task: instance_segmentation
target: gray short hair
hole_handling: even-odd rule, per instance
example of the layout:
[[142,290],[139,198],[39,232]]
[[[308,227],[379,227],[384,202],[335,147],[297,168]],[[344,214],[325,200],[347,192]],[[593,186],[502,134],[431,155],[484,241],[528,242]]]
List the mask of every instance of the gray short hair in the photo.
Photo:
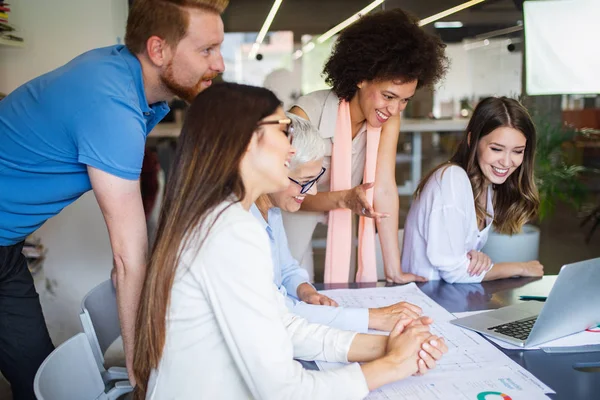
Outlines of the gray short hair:
[[286,116],[292,120],[293,129],[293,140],[292,145],[297,150],[291,161],[290,169],[293,170],[303,164],[309,162],[321,160],[325,155],[325,145],[322,137],[317,128],[309,121],[294,114],[287,112]]

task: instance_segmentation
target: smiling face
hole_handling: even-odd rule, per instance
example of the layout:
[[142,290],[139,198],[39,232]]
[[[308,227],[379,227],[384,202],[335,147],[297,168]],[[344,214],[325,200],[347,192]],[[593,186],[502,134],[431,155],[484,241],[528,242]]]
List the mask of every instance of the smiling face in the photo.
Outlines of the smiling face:
[[358,84],[359,89],[355,96],[357,100],[364,117],[371,126],[376,127],[381,127],[390,117],[399,115],[406,107],[416,90],[417,84],[416,80],[410,82],[402,83],[392,80],[386,81],[365,81]]
[[[288,129],[288,124],[276,124],[268,123],[263,125],[260,125],[256,133],[256,141],[254,145],[251,144],[248,156],[252,157],[252,165],[249,169],[256,178],[256,181],[261,187],[260,193],[270,193],[282,190],[288,187],[290,184],[288,177],[290,160],[294,152],[287,135]],[[262,123],[284,120],[287,118],[282,108],[280,106],[274,114],[268,116],[261,120]]]
[[[270,194],[269,197],[274,206],[280,208],[285,211],[292,212],[298,211],[307,194],[314,195],[317,193],[317,184],[315,183],[307,193],[301,195],[301,186],[296,183],[290,181],[290,185],[285,190]],[[300,165],[296,168],[289,172],[288,176],[298,182],[304,184],[316,178],[321,171],[322,165],[322,160],[315,161],[311,161]]]
[[161,81],[170,92],[191,103],[198,93],[209,87],[216,76],[224,71],[224,64],[220,49],[224,36],[222,19],[218,14],[198,9],[188,9],[189,17],[188,31],[174,49],[172,58],[167,62],[160,74]]
[[503,184],[511,174],[515,172],[523,162],[527,140],[523,133],[513,128],[504,126],[495,129],[487,135],[481,137],[477,145],[477,162],[485,178],[487,184],[491,183],[497,185]]

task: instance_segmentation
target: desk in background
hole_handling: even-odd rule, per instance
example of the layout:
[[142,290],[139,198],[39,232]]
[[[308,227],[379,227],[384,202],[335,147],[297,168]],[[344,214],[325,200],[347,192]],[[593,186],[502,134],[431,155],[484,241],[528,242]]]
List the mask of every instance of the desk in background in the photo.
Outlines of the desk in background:
[[[412,152],[410,157],[411,167],[411,179],[405,182],[402,186],[398,186],[398,191],[399,195],[412,195],[422,175],[422,169],[421,165],[422,155],[422,134],[425,132],[460,132],[465,130],[469,119],[441,119],[437,120],[427,119],[411,119],[407,118],[401,120],[401,134],[408,133],[412,134],[411,144]],[[175,138],[179,136],[181,129],[181,123],[159,123],[150,133],[148,138]],[[397,163],[403,159],[402,154],[397,154]]]
[[[468,123],[469,119],[440,119],[436,120],[430,119],[415,119],[403,118],[401,121],[401,134],[412,133],[411,145],[412,149],[411,158],[411,179],[405,182],[402,186],[398,186],[398,195],[404,195],[411,196],[416,188],[422,176],[421,159],[422,161],[422,133],[427,132],[433,133],[436,132],[464,132]],[[400,153],[397,157],[397,163],[402,159]]]
[[[535,278],[522,278],[506,279],[475,284],[449,284],[442,281],[434,281],[416,284],[422,291],[451,313],[499,308],[519,302],[519,296],[524,295],[548,296],[557,276],[545,276],[541,279]],[[552,399],[583,400],[600,399],[600,372],[579,372],[572,367],[576,363],[600,363],[600,352],[590,353],[560,354],[548,354],[540,350],[508,350],[497,347],[514,361],[524,367],[549,386],[556,391],[556,395],[549,395]],[[349,288],[376,287],[390,285],[381,283],[315,284],[318,290]],[[314,364],[303,362],[306,368],[317,369]]]
[[150,133],[149,132],[148,138],[177,138],[180,134],[182,126],[182,123],[178,122],[167,122],[163,123],[158,123]]

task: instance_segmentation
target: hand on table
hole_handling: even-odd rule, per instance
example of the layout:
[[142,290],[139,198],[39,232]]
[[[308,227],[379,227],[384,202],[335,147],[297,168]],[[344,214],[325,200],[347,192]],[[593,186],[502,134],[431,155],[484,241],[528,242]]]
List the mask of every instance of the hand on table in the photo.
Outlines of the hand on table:
[[400,320],[410,319],[411,320],[419,318],[422,312],[421,308],[410,303],[404,302],[400,302],[388,306],[377,308],[373,308],[369,309],[369,328],[388,332],[392,330]]
[[398,270],[393,272],[386,269],[384,271],[387,283],[405,284],[412,282],[426,282],[427,280],[426,278],[410,273],[404,273],[398,267]]
[[526,277],[536,277],[543,276],[544,272],[544,267],[539,261],[535,260],[534,261],[524,262],[522,264],[522,271],[521,276]]
[[482,252],[476,250],[472,250],[467,253],[467,257],[471,260],[467,271],[470,276],[478,276],[488,271],[492,266],[492,261],[489,256]]
[[404,319],[399,321],[390,333],[386,348],[386,354],[385,358],[396,366],[400,379],[415,374],[423,374],[435,367],[436,363],[447,350],[445,343],[442,339],[430,333],[429,326],[433,321],[427,317],[422,317],[416,320]]
[[324,295],[317,292],[313,286],[307,283],[302,283],[304,284],[299,285],[297,291],[298,298],[302,301],[308,304],[320,305],[324,305],[329,306],[338,307],[338,303],[334,300]]

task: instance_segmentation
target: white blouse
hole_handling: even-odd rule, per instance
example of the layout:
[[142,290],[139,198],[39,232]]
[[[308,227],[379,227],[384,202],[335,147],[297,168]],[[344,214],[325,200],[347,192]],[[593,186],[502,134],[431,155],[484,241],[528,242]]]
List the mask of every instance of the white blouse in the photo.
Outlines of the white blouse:
[[485,274],[470,277],[467,271],[470,261],[466,254],[472,250],[481,250],[486,243],[493,218],[493,193],[491,184],[488,188],[487,199],[487,212],[491,217],[486,217],[486,227],[480,231],[477,224],[472,186],[464,169],[454,164],[437,170],[425,185],[418,198],[414,199],[409,211],[405,224],[402,254],[402,267],[404,271],[423,276],[430,280],[442,280],[452,283],[464,283],[481,282]]
[[[252,215],[238,203],[228,207],[213,224],[199,252],[197,242],[184,250],[174,279],[166,324],[166,341],[158,368],[151,372],[146,399],[361,399],[368,394],[367,384],[359,364],[354,363],[335,370],[321,372],[306,370],[295,359],[347,362],[347,354],[356,333],[338,330],[322,325],[312,324],[288,312],[283,298],[273,283],[273,268],[267,235]],[[216,208],[208,218],[213,218],[231,203],[225,202]]]

